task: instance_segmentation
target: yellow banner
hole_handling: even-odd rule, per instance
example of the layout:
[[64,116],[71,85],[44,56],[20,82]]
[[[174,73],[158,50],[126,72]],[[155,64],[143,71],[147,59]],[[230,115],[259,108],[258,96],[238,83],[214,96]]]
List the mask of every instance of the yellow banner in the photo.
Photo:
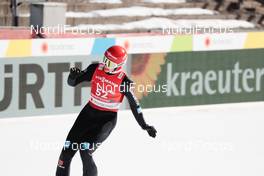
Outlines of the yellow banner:
[[6,57],[27,57],[32,55],[31,52],[32,44],[32,40],[9,40],[9,42],[6,53]]
[[249,32],[246,40],[244,44],[244,48],[252,49],[253,48],[264,48],[264,32],[250,32],[250,34]]

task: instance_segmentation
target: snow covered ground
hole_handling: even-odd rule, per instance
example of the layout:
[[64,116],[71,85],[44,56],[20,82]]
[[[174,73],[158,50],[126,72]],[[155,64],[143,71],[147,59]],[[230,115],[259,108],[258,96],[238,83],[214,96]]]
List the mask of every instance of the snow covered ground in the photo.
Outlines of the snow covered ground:
[[[103,31],[122,30],[129,30],[140,29],[149,30],[169,28],[175,29],[184,28],[240,28],[244,28],[251,29],[255,28],[255,24],[245,21],[241,20],[223,19],[215,19],[186,19],[174,20],[165,17],[172,15],[214,15],[219,12],[198,8],[184,8],[172,9],[152,8],[146,7],[134,6],[132,7],[124,8],[120,8],[100,10],[96,10],[89,12],[66,12],[66,18],[93,18],[114,17],[121,16],[132,17],[139,16],[144,17],[148,17],[146,19],[116,24],[80,24],[77,26],[69,27],[69,31],[72,28],[78,28],[84,30],[90,29],[94,29]],[[29,14],[19,14],[20,17],[29,17]]]
[[[143,29],[167,29],[165,28],[175,29],[186,28],[223,28],[252,28],[252,30],[255,26],[254,24],[246,21],[240,20],[221,20],[217,19],[197,20],[195,19],[191,20],[174,20],[166,18],[151,18],[143,20],[142,20],[124,23],[122,24],[81,24],[77,26],[73,27],[74,28],[83,29],[81,30],[91,29],[95,29],[104,31],[113,30],[122,30]],[[71,29],[71,27],[68,28]]]
[[143,0],[143,2],[152,3],[184,3],[187,1],[185,0]]
[[119,4],[123,2],[120,0],[91,0],[88,2],[95,3],[104,3],[115,4]]
[[[183,3],[187,1],[185,0],[142,0],[142,2],[153,3]],[[97,3],[114,3],[112,4],[118,3],[122,3],[122,0],[91,0],[88,2]]]
[[96,10],[89,12],[68,12],[66,13],[66,17],[87,18],[106,17],[123,16],[127,16],[131,17],[136,16],[159,16],[180,15],[213,15],[218,13],[215,11],[199,8],[186,8],[170,9],[154,8],[138,6],[134,6],[132,7],[120,8],[110,9],[100,10]]
[[[153,3],[183,3],[187,1],[185,0],[142,0],[142,2]],[[122,1],[120,0],[91,0],[88,2],[99,3],[122,3]]]
[[[67,12],[65,17],[86,18],[108,17],[123,16],[127,16],[131,17],[136,16],[144,16],[149,18],[142,20],[134,21],[118,24],[81,24],[74,27],[85,30],[88,29],[95,29],[104,31],[113,30],[122,30],[145,29],[149,30],[154,29],[175,28],[173,29],[182,28],[211,28],[254,28],[255,26],[254,24],[246,21],[241,20],[237,20],[207,19],[185,19],[175,20],[167,18],[165,16],[176,15],[213,15],[219,12],[198,8],[188,8],[170,9],[154,8],[134,6],[134,7],[125,8],[121,8],[101,10],[97,10],[89,12]],[[150,17],[152,16],[160,16],[158,17]]]
[[[123,111],[119,112],[119,117],[117,126],[109,138],[102,145],[94,155],[99,171],[99,176],[141,176],[145,175],[160,176],[173,176],[177,175],[182,176],[264,176],[263,166],[264,160],[264,120],[263,115],[264,113],[263,102],[252,103],[183,107],[150,109],[144,109],[145,119],[151,124],[155,125],[158,131],[158,135],[156,139],[150,138],[147,133],[141,130],[134,120],[131,111]],[[0,154],[0,176],[14,176],[18,175],[35,176],[54,176],[57,161],[60,151],[67,133],[75,119],[76,114],[69,114],[69,115],[0,119],[0,137],[1,141]],[[82,167],[79,155],[76,155],[72,164],[72,176],[80,176]]]
[[[117,8],[112,9],[96,10],[88,12],[72,12],[70,11],[65,14],[66,17],[85,18],[107,17],[124,16],[130,17],[137,16],[159,16],[180,15],[213,15],[218,13],[218,12],[210,10],[199,8],[186,8],[170,9],[154,8],[139,6],[131,6],[133,7]],[[22,17],[28,17],[31,15],[28,13],[20,13],[19,16]]]

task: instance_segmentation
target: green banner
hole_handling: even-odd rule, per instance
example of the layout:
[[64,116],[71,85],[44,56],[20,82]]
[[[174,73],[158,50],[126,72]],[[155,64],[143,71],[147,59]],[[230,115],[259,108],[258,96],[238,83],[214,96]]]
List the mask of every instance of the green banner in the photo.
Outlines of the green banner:
[[183,52],[163,54],[135,55],[133,57],[131,70],[132,78],[136,84],[136,95],[140,100],[141,105],[144,107],[163,107],[170,106],[193,105],[225,103],[256,101],[264,101],[264,49],[253,49],[251,50],[213,51],[193,52]]

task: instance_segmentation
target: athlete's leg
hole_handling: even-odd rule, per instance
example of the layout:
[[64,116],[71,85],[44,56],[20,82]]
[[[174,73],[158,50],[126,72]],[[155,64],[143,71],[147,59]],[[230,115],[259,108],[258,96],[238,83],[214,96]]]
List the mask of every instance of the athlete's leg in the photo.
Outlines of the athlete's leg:
[[116,124],[116,118],[114,118],[110,121],[109,121],[103,125],[99,132],[95,138],[94,141],[98,143],[101,143],[107,139],[107,138],[110,134],[114,128]]
[[70,167],[71,161],[73,157],[77,151],[78,150],[73,150],[69,148],[63,148],[61,153],[59,159],[56,172],[56,176],[69,176],[70,174]]
[[99,129],[97,134],[92,138],[90,138],[90,147],[88,147],[88,150],[80,150],[80,154],[82,159],[83,165],[83,176],[97,176],[97,169],[96,165],[93,160],[92,153],[100,146],[103,141],[107,139],[107,138],[110,134],[114,128],[116,124],[116,116],[109,121],[107,122]]
[[90,114],[89,111],[90,107],[86,105],[82,110],[78,116],[69,133],[66,139],[66,141],[59,158],[56,174],[56,176],[69,176],[70,172],[70,167],[71,161],[76,152],[78,151],[80,142],[83,140],[83,136],[90,127],[91,126],[93,126],[93,124],[89,123],[89,118]]
[[80,150],[80,155],[82,160],[83,166],[83,176],[97,176],[97,167],[93,159],[92,154],[89,150]]

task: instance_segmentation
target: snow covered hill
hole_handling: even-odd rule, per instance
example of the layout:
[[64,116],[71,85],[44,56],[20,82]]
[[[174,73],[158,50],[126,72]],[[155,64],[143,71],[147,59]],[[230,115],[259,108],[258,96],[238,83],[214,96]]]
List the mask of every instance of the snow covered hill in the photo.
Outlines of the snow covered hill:
[[[184,176],[246,176],[250,175],[259,176],[263,176],[264,140],[264,117],[263,101],[258,103],[247,103],[216,105],[147,109],[143,110],[147,122],[155,126],[158,131],[158,135],[156,139],[150,138],[137,124],[130,111],[120,111],[116,128],[108,139],[102,145],[94,155],[99,171],[99,176],[133,176],[137,175],[141,176],[145,175],[162,176],[160,175],[173,176],[177,175]],[[70,114],[68,115],[16,118],[4,119],[0,119],[0,137],[1,141],[0,154],[0,165],[1,163],[0,175],[7,176],[23,175],[32,176],[52,176],[55,172],[58,157],[66,136],[75,119],[77,114]],[[79,154],[77,154],[72,163],[72,175],[75,176],[81,175],[82,168]]]

